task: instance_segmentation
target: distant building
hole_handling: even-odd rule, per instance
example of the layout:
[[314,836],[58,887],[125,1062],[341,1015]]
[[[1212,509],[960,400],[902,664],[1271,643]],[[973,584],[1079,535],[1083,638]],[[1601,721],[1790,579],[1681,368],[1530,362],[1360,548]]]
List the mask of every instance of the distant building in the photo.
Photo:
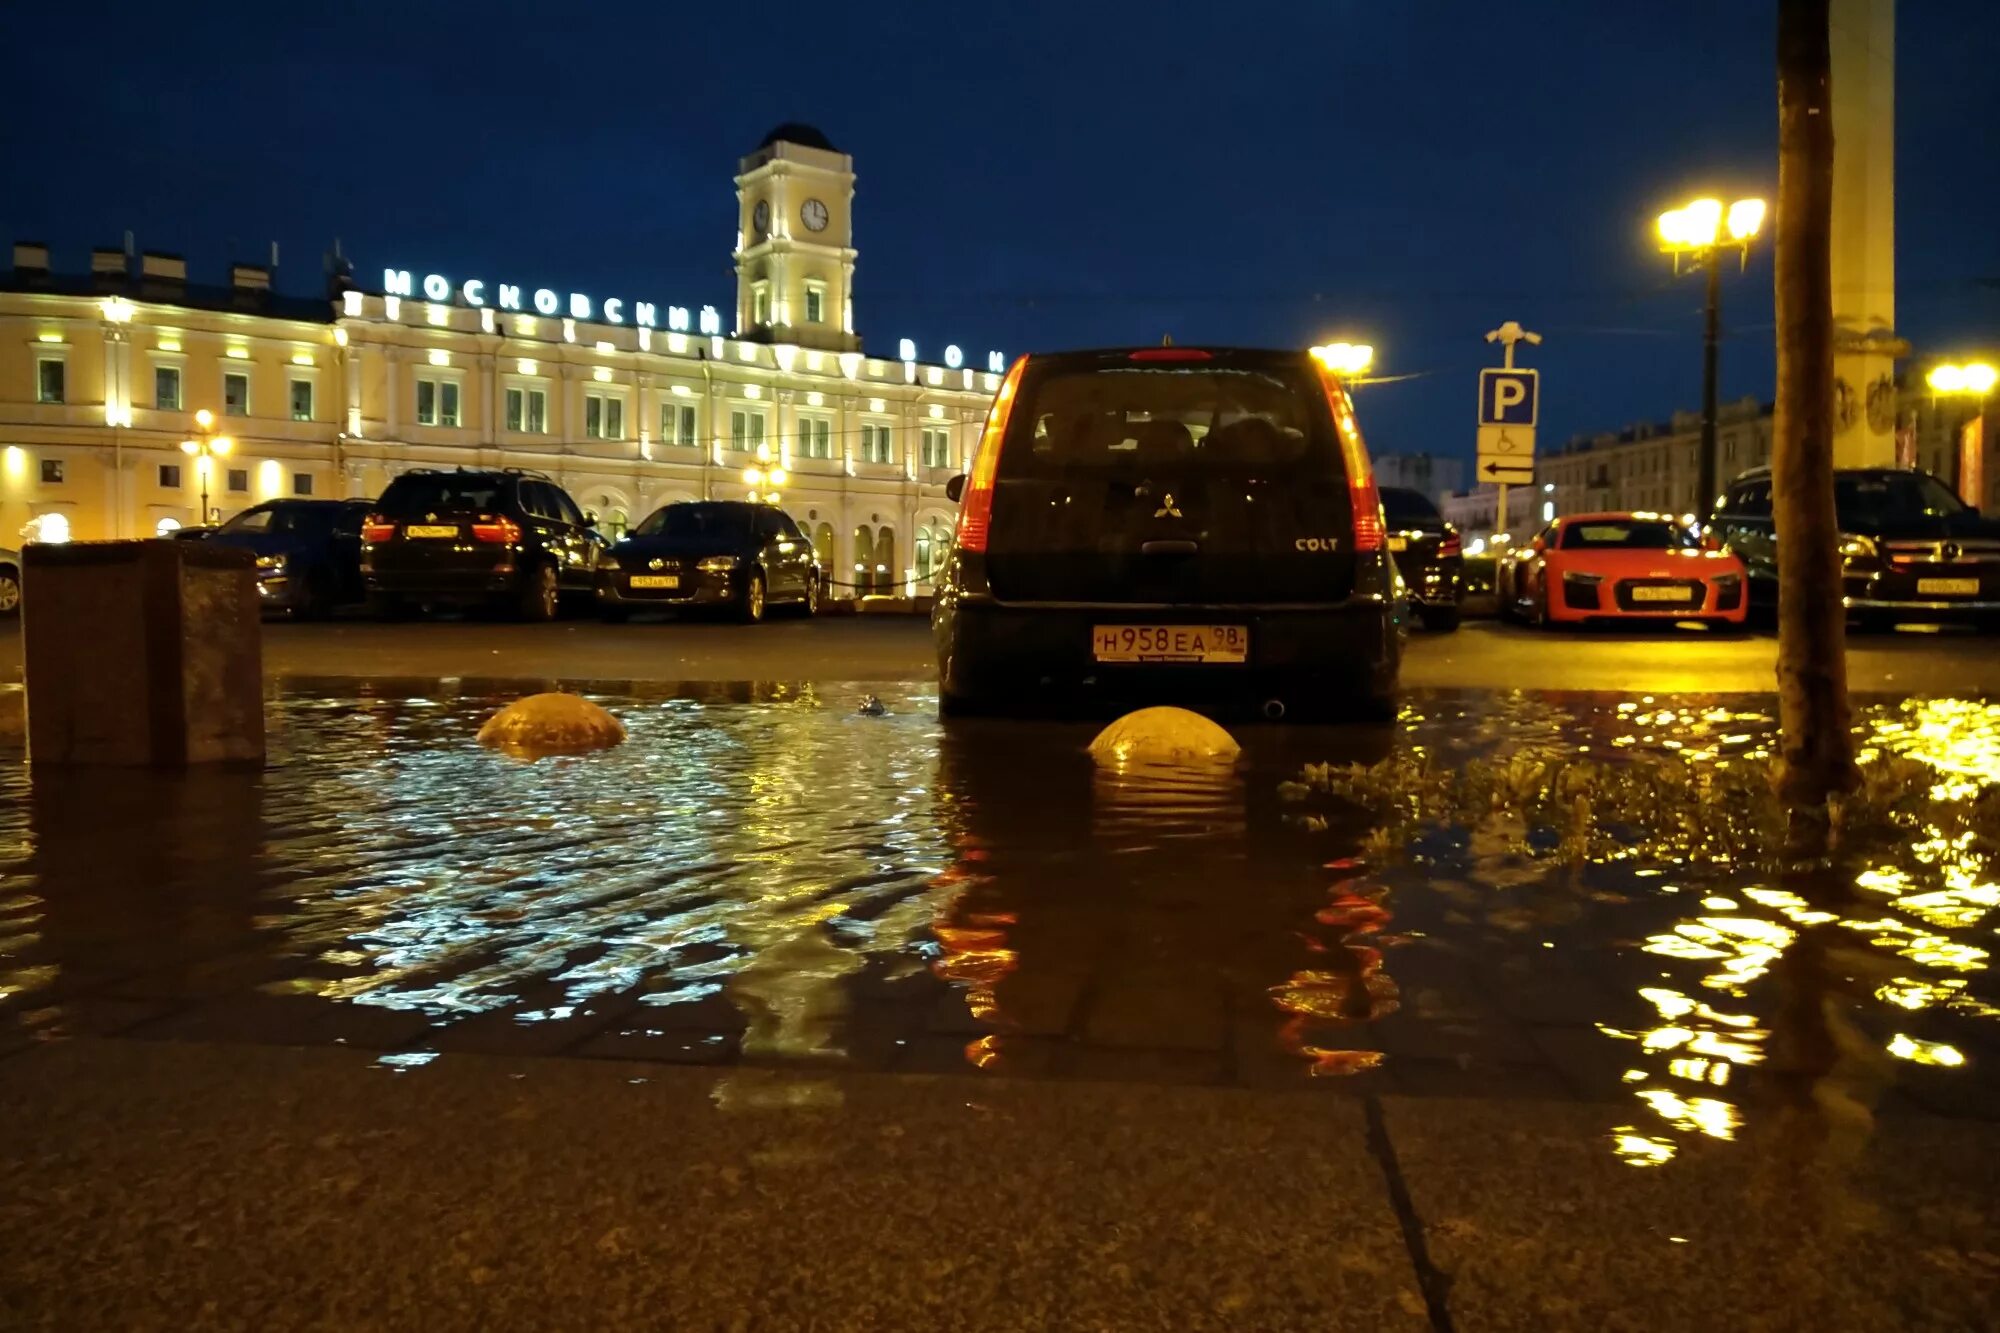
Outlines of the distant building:
[[1465,482],[1465,465],[1462,460],[1439,458],[1427,453],[1385,455],[1373,460],[1378,484],[1416,490],[1438,502],[1451,493],[1463,489]]

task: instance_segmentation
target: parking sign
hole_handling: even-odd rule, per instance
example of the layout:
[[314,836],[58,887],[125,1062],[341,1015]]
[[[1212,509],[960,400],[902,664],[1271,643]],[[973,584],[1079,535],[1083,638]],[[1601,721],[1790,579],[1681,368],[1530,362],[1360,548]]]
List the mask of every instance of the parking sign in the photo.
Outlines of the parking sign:
[[1535,427],[1538,420],[1538,371],[1518,368],[1482,368],[1479,389],[1478,425],[1483,426]]

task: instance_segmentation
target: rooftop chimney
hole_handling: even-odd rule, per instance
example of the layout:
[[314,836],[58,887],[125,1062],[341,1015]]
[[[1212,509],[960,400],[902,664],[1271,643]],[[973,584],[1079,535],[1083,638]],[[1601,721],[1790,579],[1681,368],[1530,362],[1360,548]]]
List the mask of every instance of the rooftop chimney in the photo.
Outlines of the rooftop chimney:
[[49,267],[49,248],[45,243],[29,241],[15,241],[13,251],[13,264],[16,276],[22,279],[46,277]]
[[186,282],[186,262],[182,256],[158,252],[144,252],[141,257],[142,291],[149,296],[178,296],[184,293]]
[[271,270],[268,266],[235,262],[231,267],[231,303],[239,309],[259,309],[268,303],[271,290]]
[[99,291],[116,291],[124,286],[128,273],[127,256],[122,249],[98,247],[91,251],[91,269],[93,288]]

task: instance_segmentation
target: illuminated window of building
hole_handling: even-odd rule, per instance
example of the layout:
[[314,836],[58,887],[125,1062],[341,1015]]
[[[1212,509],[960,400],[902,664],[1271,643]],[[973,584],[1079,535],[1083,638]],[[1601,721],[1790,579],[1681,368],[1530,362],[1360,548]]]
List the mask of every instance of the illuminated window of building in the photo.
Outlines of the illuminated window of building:
[[155,371],[154,407],[160,410],[180,410],[182,406],[182,373],[179,367],[167,366],[156,366]]
[[249,473],[247,469],[228,469],[227,474],[227,490],[232,493],[246,493],[249,489]]
[[460,388],[456,380],[431,377],[419,377],[416,382],[416,421],[421,425],[456,427],[460,425]]
[[250,409],[250,378],[246,372],[225,372],[223,376],[223,394],[225,414],[231,416],[248,416]]
[[694,447],[697,442],[696,433],[697,429],[696,410],[692,404],[669,403],[662,404],[660,436],[663,445],[680,447]]
[[925,427],[921,434],[921,460],[924,468],[943,468],[951,465],[950,432],[948,427]]
[[159,486],[164,489],[179,490],[183,487],[181,466],[177,464],[160,464],[158,468],[157,477]]
[[801,417],[800,422],[798,453],[802,457],[816,459],[830,459],[832,455],[832,424],[830,418],[818,417]]
[[591,438],[615,440],[623,438],[623,398],[614,394],[591,392],[585,395],[585,435]]
[[62,460],[56,459],[41,459],[40,464],[40,474],[42,485],[58,485],[64,483],[64,464]]
[[547,433],[547,393],[543,389],[531,387],[509,387],[506,392],[506,427],[509,431],[536,434]]
[[46,404],[59,404],[66,401],[66,363],[62,358],[44,357],[37,362],[37,401]]
[[730,446],[732,450],[753,452],[766,443],[766,415],[761,409],[733,408],[731,414]]
[[156,537],[167,538],[182,527],[181,521],[168,515],[158,520],[155,530]]
[[309,421],[313,419],[314,399],[314,386],[312,381],[305,379],[292,379],[290,383],[290,398],[291,418],[296,421]]
[[804,291],[805,322],[816,325],[823,323],[825,318],[825,284],[817,282],[807,282]]
[[294,473],[293,478],[292,494],[296,496],[308,497],[314,495],[314,479],[311,473]]
[[770,292],[766,283],[759,282],[753,285],[752,296],[752,325],[756,327],[766,326],[770,323],[771,303]]
[[893,440],[892,427],[885,423],[864,423],[861,428],[861,462],[885,464],[893,461]]

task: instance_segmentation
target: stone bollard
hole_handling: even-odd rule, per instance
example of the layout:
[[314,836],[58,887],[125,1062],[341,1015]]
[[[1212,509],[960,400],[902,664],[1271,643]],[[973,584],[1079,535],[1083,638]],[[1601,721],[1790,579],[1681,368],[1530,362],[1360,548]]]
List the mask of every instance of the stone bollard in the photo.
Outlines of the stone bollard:
[[36,765],[175,766],[221,762],[262,762],[265,752],[261,660],[260,602],[251,551],[186,541],[140,540],[28,546],[24,553],[23,627],[29,760]]
[[1232,760],[1239,752],[1239,745],[1227,731],[1213,721],[1192,711],[1171,707],[1151,707],[1127,714],[1105,727],[1091,743],[1089,752],[1101,764],[1146,763],[1183,763],[1201,761]]

